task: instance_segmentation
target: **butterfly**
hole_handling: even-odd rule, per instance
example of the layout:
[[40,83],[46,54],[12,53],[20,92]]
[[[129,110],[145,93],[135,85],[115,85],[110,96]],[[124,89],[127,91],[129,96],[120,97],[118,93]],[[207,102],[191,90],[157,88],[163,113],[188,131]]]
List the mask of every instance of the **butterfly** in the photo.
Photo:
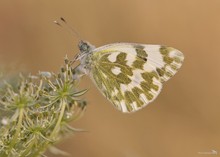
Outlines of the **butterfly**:
[[158,45],[152,45],[133,43],[115,43],[96,48],[88,42],[81,40],[78,45],[80,51],[75,57],[74,61],[79,60],[80,64],[74,69],[74,79],[78,79],[84,75],[88,75],[102,94],[115,106],[115,108],[125,113],[131,113],[140,110],[154,100],[160,93],[164,82],[168,80],[178,71],[182,64],[185,56],[178,50],[171,47]]

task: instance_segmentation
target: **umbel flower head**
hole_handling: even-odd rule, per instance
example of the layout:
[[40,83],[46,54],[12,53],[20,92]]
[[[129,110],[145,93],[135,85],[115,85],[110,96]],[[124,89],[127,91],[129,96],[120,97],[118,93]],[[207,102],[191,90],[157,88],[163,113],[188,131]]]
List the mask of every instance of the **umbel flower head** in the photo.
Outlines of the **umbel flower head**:
[[86,107],[86,102],[80,99],[80,96],[86,93],[87,90],[77,90],[76,87],[79,81],[73,79],[74,70],[71,66],[71,63],[66,56],[64,67],[62,67],[60,73],[56,74],[48,72],[41,72],[36,76],[29,75],[25,77],[21,73],[17,81],[10,82],[4,81],[4,83],[0,83],[0,157],[13,157],[17,156],[26,157],[26,156],[35,157],[42,155],[48,147],[52,146],[55,143],[62,137],[73,131],[78,131],[67,124],[70,122],[77,119],[83,115]]

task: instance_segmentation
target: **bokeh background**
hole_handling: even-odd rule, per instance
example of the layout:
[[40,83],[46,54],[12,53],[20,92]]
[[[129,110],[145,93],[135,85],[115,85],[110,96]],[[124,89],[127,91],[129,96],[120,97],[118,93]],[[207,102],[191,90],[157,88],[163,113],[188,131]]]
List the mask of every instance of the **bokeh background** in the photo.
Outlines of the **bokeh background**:
[[[132,114],[123,114],[114,109],[111,105],[98,91],[88,77],[82,78],[81,87],[90,89],[85,98],[88,102],[88,107],[84,116],[78,121],[70,125],[88,130],[86,133],[78,133],[64,140],[56,146],[76,157],[187,157],[211,156],[199,153],[215,150],[219,153],[214,156],[219,156],[220,150],[220,78],[220,0],[126,0],[65,0],[61,1],[55,0],[0,0],[0,61],[1,65],[16,66],[15,70],[23,68],[32,73],[36,73],[40,70],[57,72],[63,63],[63,59],[66,54],[72,58],[77,52],[77,39],[67,30],[54,25],[53,21],[63,15],[70,25],[77,29],[83,38],[98,46],[115,42],[131,42],[169,45],[179,49],[185,54],[185,61],[183,66],[176,76],[166,83],[158,99],[142,110]],[[55,156],[49,153],[49,157]]]

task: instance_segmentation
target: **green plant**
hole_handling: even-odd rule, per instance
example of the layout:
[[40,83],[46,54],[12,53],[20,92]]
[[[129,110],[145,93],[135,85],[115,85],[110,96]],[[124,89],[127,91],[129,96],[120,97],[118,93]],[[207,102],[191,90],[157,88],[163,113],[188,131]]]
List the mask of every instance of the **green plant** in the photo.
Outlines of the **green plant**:
[[19,77],[14,77],[12,82],[8,80],[1,81],[0,88],[0,116],[1,120],[0,125],[0,157],[13,157],[17,156],[22,157],[35,157],[43,155],[45,151],[49,147],[56,143],[62,137],[69,133],[77,130],[68,125],[69,122],[76,120],[84,113],[87,103],[79,98],[88,90],[77,90],[78,80],[73,79],[74,68],[71,67],[71,63],[66,56],[64,66],[58,74],[54,74],[49,72],[40,72],[37,76],[29,75],[25,76],[21,74]]

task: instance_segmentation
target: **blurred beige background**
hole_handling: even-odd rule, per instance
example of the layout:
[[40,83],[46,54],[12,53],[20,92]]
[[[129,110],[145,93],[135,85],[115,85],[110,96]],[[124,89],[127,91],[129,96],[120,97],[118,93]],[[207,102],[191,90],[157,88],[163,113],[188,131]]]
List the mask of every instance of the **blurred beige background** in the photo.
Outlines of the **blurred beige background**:
[[[83,118],[72,124],[73,127],[88,129],[89,133],[79,133],[62,141],[58,146],[69,153],[74,157],[192,157],[219,156],[220,152],[220,90],[220,0],[187,0],[183,1],[177,0],[92,0],[65,0],[61,1],[55,0],[0,0],[0,60],[1,64],[20,66],[33,73],[40,71],[57,71],[63,63],[63,58],[67,53],[70,58],[77,53],[77,40],[67,31],[56,26],[52,22],[61,16],[65,17],[69,24],[77,29],[83,38],[98,46],[115,42],[132,42],[169,45],[179,49],[185,54],[185,61],[183,67],[175,77],[166,83],[163,90],[158,99],[142,110],[133,114],[123,114],[114,109],[111,105],[96,89],[88,77],[84,78],[81,83],[81,88],[87,87],[91,89],[85,96],[89,104],[86,112]],[[217,151],[218,155],[205,155],[198,152],[211,152],[211,150]],[[50,157],[54,156],[49,153]]]

